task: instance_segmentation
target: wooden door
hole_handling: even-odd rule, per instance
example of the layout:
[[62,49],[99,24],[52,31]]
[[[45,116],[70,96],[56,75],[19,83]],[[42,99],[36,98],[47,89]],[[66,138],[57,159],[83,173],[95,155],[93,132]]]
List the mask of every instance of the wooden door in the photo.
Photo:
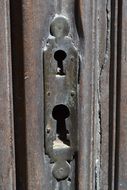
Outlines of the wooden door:
[[12,0],[0,0],[0,19],[1,23],[0,32],[0,190],[38,190],[67,189],[63,186],[54,186],[47,156],[45,153],[45,144],[44,140],[45,134],[45,110],[44,87],[45,83],[43,66],[44,64],[43,55],[50,33],[50,25],[55,16],[61,15],[67,18],[70,28],[70,36],[78,52],[80,63],[80,81],[78,87],[79,92],[77,97],[78,105],[77,113],[78,117],[77,134],[77,155],[74,174],[76,179],[68,179],[74,181],[74,185],[69,189],[82,190],[127,190],[127,153],[126,149],[127,141],[127,89],[126,85],[127,63],[126,55],[127,31],[127,4],[126,0],[37,0],[22,0],[18,1]]

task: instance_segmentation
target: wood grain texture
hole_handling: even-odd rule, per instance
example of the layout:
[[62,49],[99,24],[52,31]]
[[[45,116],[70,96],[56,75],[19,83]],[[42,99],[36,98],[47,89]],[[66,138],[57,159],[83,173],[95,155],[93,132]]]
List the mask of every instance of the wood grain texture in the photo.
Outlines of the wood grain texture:
[[[48,170],[48,165],[45,158],[44,141],[44,121],[43,117],[44,113],[43,96],[43,60],[42,56],[44,47],[47,39],[50,32],[50,23],[55,14],[57,10],[56,1],[43,1],[39,0],[35,1],[28,0],[18,1],[12,0],[11,3],[12,45],[13,72],[14,94],[15,132],[16,158],[16,165],[17,189],[28,190],[35,190],[49,189],[52,185],[50,181],[51,177]],[[66,4],[66,8],[67,9],[63,10],[63,14],[67,15],[71,21],[71,26],[73,38],[76,39],[77,35],[73,30],[75,30],[74,13],[72,13],[72,8],[74,12],[74,1],[70,0]]]
[[81,125],[79,131],[80,135],[79,156],[79,189],[84,190],[82,189],[99,190],[101,189],[106,190],[108,189],[108,182],[109,146],[109,82],[110,55],[110,32],[111,26],[110,22],[111,16],[111,1],[89,1],[85,0],[80,2],[80,6],[84,37],[84,52],[82,52],[83,61],[81,71],[80,101],[80,109],[81,113],[80,118]]
[[116,141],[117,139],[116,165],[116,189],[119,190],[123,190],[127,189],[127,47],[126,49],[127,43],[127,2],[124,0],[120,2],[119,3],[119,25],[118,32],[119,30],[118,37],[119,35],[118,52],[118,89],[117,108],[117,117],[118,115],[117,124],[117,136]]
[[2,1],[4,0],[0,1],[0,21],[1,25],[0,30],[0,189],[3,190],[15,190],[15,166],[14,145],[14,131],[13,126],[14,128],[13,121],[13,112],[12,85],[12,80],[11,59],[11,54],[10,33],[10,21],[9,6],[9,2],[8,0]]
[[[81,55],[81,73],[80,86],[79,109],[79,150],[78,154],[79,160],[78,171],[79,169],[78,182],[78,186],[80,190],[88,190],[101,189],[108,190],[108,168],[109,148],[108,144],[109,140],[109,87],[110,48],[110,18],[111,14],[110,5],[111,1],[90,1],[86,0],[82,1],[70,1],[67,1],[66,9],[62,13],[67,15],[71,21],[71,27],[73,38],[77,41],[76,29],[80,40],[75,43],[79,44],[79,51]],[[18,34],[15,34],[15,20],[18,25],[19,21],[15,14],[13,17],[12,37],[16,44],[13,47],[13,53],[17,47],[19,48],[19,58],[14,52],[13,61],[13,70],[21,68],[23,73],[18,72],[22,79],[18,79],[16,72],[14,71],[15,75],[14,80],[16,79],[17,83],[14,81],[16,94],[15,95],[16,105],[20,102],[20,106],[15,106],[15,118],[16,124],[20,129],[14,128],[18,137],[16,137],[16,150],[18,168],[17,171],[17,187],[30,190],[35,189],[39,190],[43,188],[48,189],[50,186],[45,178],[50,178],[50,176],[46,176],[47,168],[44,158],[44,143],[43,104],[43,84],[42,53],[45,42],[49,34],[49,25],[51,20],[56,12],[56,1],[36,1],[26,0],[28,1],[23,1],[19,4],[21,12],[20,24],[22,32],[18,29]],[[25,149],[22,151],[25,164],[22,164],[21,155],[18,150],[20,147],[22,141]],[[17,94],[21,99],[21,101],[17,100]],[[21,94],[19,92],[22,87],[24,88]],[[22,109],[21,108],[22,101],[24,105]],[[23,137],[19,136],[22,131]],[[15,6],[15,2],[13,0],[13,6]],[[20,114],[16,113],[20,109]],[[19,89],[19,83],[22,84]],[[23,119],[22,119],[23,111],[24,113]],[[23,65],[18,67],[19,64]]]
[[[79,50],[81,66],[79,93],[78,125],[79,137],[78,163],[76,170],[76,187],[79,190],[123,190],[127,189],[127,155],[126,146],[127,142],[126,125],[127,98],[126,85],[127,72],[126,63],[126,46],[127,6],[126,0],[43,0],[23,0],[19,1],[11,0],[11,23],[13,79],[14,101],[15,144],[16,148],[16,173],[17,181],[16,186],[18,190],[47,190],[52,189],[51,179],[51,175],[48,170],[48,163],[45,158],[44,141],[44,130],[43,77],[43,60],[42,55],[50,30],[50,24],[52,19],[56,13],[61,13],[69,19],[72,37],[74,42]],[[8,0],[0,3],[0,8],[2,16],[1,19],[2,26],[0,30],[0,36],[1,42],[0,47],[1,79],[2,83],[0,95],[1,109],[6,111],[0,112],[1,124],[1,130],[0,137],[3,144],[1,151],[5,153],[6,159],[12,159],[14,164],[13,148],[10,148],[8,139],[3,137],[11,135],[13,140],[13,131],[12,129],[13,123],[12,119],[11,86],[11,72],[10,67],[11,63],[10,52],[9,31],[7,22],[9,21],[8,12]],[[6,173],[8,166],[3,166],[4,157],[0,156],[0,162],[6,177]],[[15,180],[10,177],[7,183],[8,185],[10,179]],[[0,184],[4,185],[3,180]],[[3,147],[7,148],[5,152]],[[5,161],[9,164],[8,160]]]
[[35,1],[27,0],[19,1],[11,0],[11,10],[12,32],[12,45],[13,71],[14,93],[14,102],[15,124],[16,158],[16,164],[17,168],[16,172],[17,182],[17,189],[28,190],[38,190],[47,189],[48,182],[45,178],[45,174],[46,166],[44,163],[44,138],[43,103],[43,76],[42,53],[42,48],[44,47],[46,38],[48,37],[49,24],[49,17],[52,16],[53,9],[53,2],[49,1],[43,1],[39,0]]

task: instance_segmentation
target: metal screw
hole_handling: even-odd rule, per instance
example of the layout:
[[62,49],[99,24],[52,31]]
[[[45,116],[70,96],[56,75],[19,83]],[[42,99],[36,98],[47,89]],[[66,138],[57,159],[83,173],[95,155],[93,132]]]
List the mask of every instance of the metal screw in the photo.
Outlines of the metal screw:
[[72,97],[76,94],[75,93],[74,91],[71,91],[71,95]]
[[47,128],[47,133],[49,134],[51,130],[49,129],[51,128]]
[[51,93],[48,91],[47,94],[49,97]]

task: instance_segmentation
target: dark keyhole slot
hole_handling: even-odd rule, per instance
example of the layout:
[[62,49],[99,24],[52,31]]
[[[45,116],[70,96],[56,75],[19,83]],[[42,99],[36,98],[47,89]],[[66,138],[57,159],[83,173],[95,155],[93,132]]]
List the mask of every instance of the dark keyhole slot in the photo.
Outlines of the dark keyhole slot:
[[63,62],[67,55],[63,50],[59,50],[55,52],[54,57],[57,62],[57,74],[60,75],[65,75],[63,67]]
[[59,139],[65,144],[70,145],[70,141],[68,140],[67,136],[69,133],[67,129],[66,128],[66,123],[65,119],[69,117],[70,115],[70,113],[68,107],[64,105],[58,105],[56,106],[55,106],[53,110],[52,115],[55,120],[57,120],[57,124],[56,128],[57,126],[56,132],[58,136]]

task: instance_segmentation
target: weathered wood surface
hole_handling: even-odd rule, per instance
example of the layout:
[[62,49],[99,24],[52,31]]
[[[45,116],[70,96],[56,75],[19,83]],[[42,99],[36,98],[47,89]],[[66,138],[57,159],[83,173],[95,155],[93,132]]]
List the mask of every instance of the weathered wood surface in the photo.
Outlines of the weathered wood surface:
[[47,31],[48,31],[49,16],[52,9],[52,1],[33,1],[29,0],[19,1],[11,0],[12,26],[13,65],[14,82],[15,116],[16,149],[17,179],[17,189],[27,190],[25,189],[34,190],[39,190],[46,189],[47,180],[45,179],[44,150],[44,144],[43,103],[43,69],[41,56],[42,48],[42,44],[44,40],[48,35]]
[[[12,36],[12,48],[13,70],[14,94],[15,131],[16,137],[15,143],[16,145],[16,162],[17,168],[16,172],[17,180],[17,189],[27,190],[25,189],[34,190],[38,190],[47,189],[51,188],[50,177],[48,174],[48,166],[45,159],[44,142],[44,131],[43,108],[44,110],[43,101],[43,65],[42,52],[49,34],[50,30],[50,23],[56,12],[55,11],[57,10],[56,1],[35,1],[27,0],[19,2],[12,1],[11,2]],[[70,10],[74,9],[74,1],[71,0],[66,2],[68,12],[64,11],[64,14],[69,14],[69,19],[74,19],[74,14]],[[74,20],[71,20],[71,25],[75,27],[74,24]],[[76,38],[76,35],[73,31],[74,38]]]
[[125,0],[124,0],[119,3],[120,10],[119,19],[119,28],[118,33],[119,37],[118,52],[118,86],[117,112],[117,139],[116,137],[117,143],[116,162],[116,189],[120,190],[124,190],[127,189],[127,1]]
[[[60,12],[69,18],[72,37],[79,50],[81,61],[81,72],[80,77],[78,121],[79,135],[79,141],[78,160],[76,178],[76,189],[83,190],[123,190],[127,189],[127,150],[126,152],[127,136],[126,126],[127,120],[127,97],[126,77],[127,72],[126,55],[126,49],[127,5],[126,0],[66,0],[23,0],[19,1],[11,0],[10,8],[8,0],[0,2],[0,19],[1,23],[0,32],[0,124],[0,190],[6,190],[15,189],[15,179],[13,117],[12,90],[12,73],[13,72],[14,117],[15,133],[16,180],[16,189],[21,190],[51,190],[51,177],[49,173],[44,148],[44,133],[43,70],[43,63],[42,52],[49,34],[51,21],[55,14]],[[10,19],[9,12],[11,12],[11,32],[12,48],[10,43]],[[12,49],[12,70],[11,72],[11,47]],[[63,9],[61,7],[65,5]]]
[[14,145],[14,131],[13,126],[14,128],[13,121],[13,111],[12,90],[12,80],[11,59],[11,53],[10,32],[10,18],[9,1],[7,0],[5,1],[0,1],[0,53],[0,190],[15,190],[15,166]]
[[97,189],[101,189],[108,190],[108,174],[109,146],[109,88],[109,79],[110,57],[110,45],[111,13],[111,1],[99,1],[80,1],[81,18],[83,26],[84,42],[84,50],[82,53],[83,60],[82,65],[81,72],[80,99],[80,105],[79,109],[81,114],[80,119],[81,124],[79,132],[80,133],[79,156],[79,190],[88,189],[92,190]]

